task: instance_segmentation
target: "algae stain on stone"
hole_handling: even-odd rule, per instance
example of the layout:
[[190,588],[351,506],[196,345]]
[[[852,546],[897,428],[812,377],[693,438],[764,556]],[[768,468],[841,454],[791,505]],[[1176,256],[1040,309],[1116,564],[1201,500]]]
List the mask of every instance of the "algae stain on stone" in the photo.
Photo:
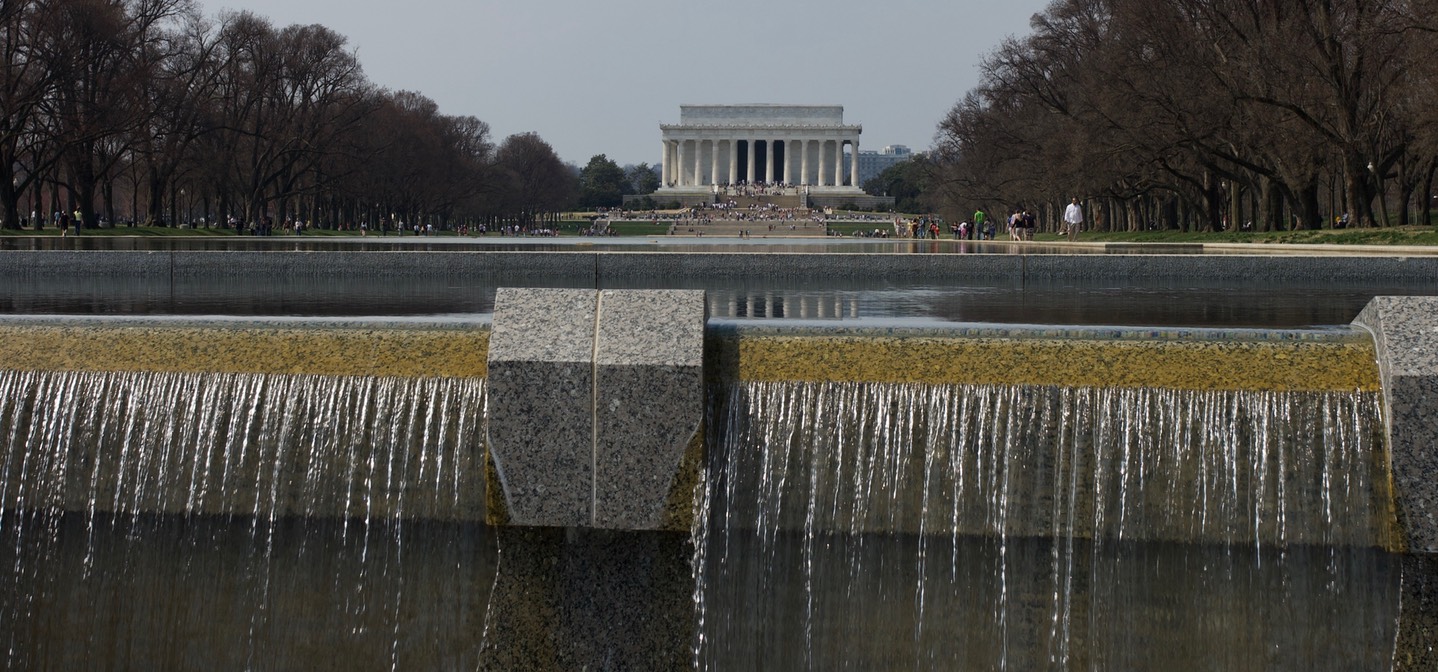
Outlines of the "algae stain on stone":
[[1154,341],[988,338],[769,336],[720,339],[710,347],[713,373],[729,380],[851,381],[1031,385],[1057,385],[1073,387],[1135,387],[1203,390],[1378,390],[1380,385],[1372,345],[1350,342]]
[[52,370],[263,373],[416,377],[486,377],[489,334],[488,329],[400,329],[117,326],[0,326],[0,366],[14,370]]

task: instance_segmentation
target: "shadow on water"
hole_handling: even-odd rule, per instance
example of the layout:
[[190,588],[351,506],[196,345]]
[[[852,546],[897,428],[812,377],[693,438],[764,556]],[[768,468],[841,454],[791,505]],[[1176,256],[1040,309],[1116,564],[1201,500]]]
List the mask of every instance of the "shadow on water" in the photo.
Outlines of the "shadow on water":
[[262,669],[287,670],[475,669],[494,572],[495,552],[491,533],[481,525],[322,519],[255,520],[243,517],[67,515],[8,512],[0,522],[0,563],[7,567],[0,596],[5,669]]

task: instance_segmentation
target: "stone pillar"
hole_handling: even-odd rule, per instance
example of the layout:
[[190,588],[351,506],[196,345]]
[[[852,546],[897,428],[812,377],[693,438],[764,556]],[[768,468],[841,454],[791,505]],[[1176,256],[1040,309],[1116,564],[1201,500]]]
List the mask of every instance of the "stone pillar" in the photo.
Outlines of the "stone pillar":
[[857,188],[861,188],[859,181],[859,140],[856,135],[851,142],[851,185]]
[[749,143],[749,170],[745,172],[750,176],[745,178],[750,184],[754,184],[754,164],[759,163],[759,144],[752,139]]
[[687,530],[690,524],[693,478],[697,478],[703,413],[703,345],[707,306],[703,290],[589,290],[500,288],[497,293],[489,356],[489,430],[486,444],[500,492],[490,494],[490,520],[513,525],[641,530]]
[[716,185],[720,182],[720,154],[719,149],[720,145],[720,141],[716,139],[711,141],[711,167],[710,178],[707,184]]
[[669,154],[670,148],[670,142],[666,139],[662,141],[661,164],[661,186],[669,186],[670,182],[670,178],[669,174],[670,168]]
[[773,184],[776,180],[774,178],[774,139],[765,139],[766,149],[765,153],[766,159],[765,182]]
[[827,140],[819,140],[817,156],[818,164],[818,171],[817,186],[827,186],[828,182],[828,169],[831,164],[825,160],[825,151],[829,143]]
[[729,161],[728,176],[727,183],[732,186],[737,183],[738,179],[737,172],[737,140],[732,138],[727,141],[729,150]]
[[675,180],[675,186],[683,186],[686,184],[685,175],[685,171],[687,160],[687,141],[681,139],[677,141],[677,174]]
[[794,184],[794,140],[784,140],[784,184]]
[[834,186],[838,187],[842,186],[844,169],[843,160],[843,154],[842,150],[844,143],[843,138],[836,138],[835,143],[834,172]]
[[696,139],[694,142],[695,146],[693,166],[693,180],[692,184],[700,187],[703,183],[702,171],[703,161],[703,140]]
[[809,150],[810,146],[810,141],[806,139],[798,141],[801,148],[800,185],[806,186],[810,184]]

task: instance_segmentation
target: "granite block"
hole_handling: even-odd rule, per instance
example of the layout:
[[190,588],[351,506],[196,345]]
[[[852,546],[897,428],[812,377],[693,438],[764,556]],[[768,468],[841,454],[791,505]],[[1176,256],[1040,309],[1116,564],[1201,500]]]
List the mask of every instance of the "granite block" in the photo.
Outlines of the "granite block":
[[490,519],[517,525],[607,527],[625,529],[653,529],[688,526],[671,515],[674,487],[703,419],[703,347],[707,305],[702,290],[619,290],[499,289],[489,352],[490,457],[504,500],[490,499]]
[[595,514],[593,523],[595,527],[622,529],[659,529],[665,521],[665,507],[688,447],[700,429],[704,406],[703,371],[704,335],[707,306],[704,291],[684,290],[601,291],[596,359]]
[[1373,331],[1388,413],[1389,443],[1399,519],[1407,538],[1407,548],[1414,553],[1438,553],[1438,484],[1432,477],[1438,470],[1438,297],[1375,297],[1354,322]]
[[597,291],[539,289],[522,291],[501,288],[497,293],[495,318],[490,341],[488,428],[487,446],[503,491],[509,522],[520,525],[561,526],[588,525],[592,519],[593,467],[594,331]]
[[600,302],[596,364],[602,366],[641,364],[693,367],[701,366],[703,361],[703,343],[707,309],[703,290],[605,290],[600,292]]
[[[612,366],[601,368],[598,373],[601,411],[596,418],[594,527],[617,529],[659,529],[663,526],[665,507],[686,449],[699,431],[703,407],[703,380],[701,367],[641,366]],[[681,527],[688,529],[688,520]]]
[[592,518],[593,464],[592,367],[588,362],[572,363],[490,361],[487,445],[506,501],[509,522],[519,525],[556,526],[587,526]]

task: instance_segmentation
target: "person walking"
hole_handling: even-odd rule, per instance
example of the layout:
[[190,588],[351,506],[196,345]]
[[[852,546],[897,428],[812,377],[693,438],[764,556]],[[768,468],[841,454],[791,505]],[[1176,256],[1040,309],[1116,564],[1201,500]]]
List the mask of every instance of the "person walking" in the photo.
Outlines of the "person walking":
[[1084,221],[1083,213],[1077,197],[1074,197],[1070,205],[1068,205],[1065,211],[1064,216],[1065,231],[1069,242],[1073,242],[1077,240],[1078,233]]

